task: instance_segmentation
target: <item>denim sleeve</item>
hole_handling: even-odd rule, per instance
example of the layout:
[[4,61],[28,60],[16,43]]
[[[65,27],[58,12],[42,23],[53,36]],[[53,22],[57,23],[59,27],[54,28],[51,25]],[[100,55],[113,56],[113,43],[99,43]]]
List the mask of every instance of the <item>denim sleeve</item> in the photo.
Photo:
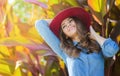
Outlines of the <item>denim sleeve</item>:
[[110,38],[109,38],[103,43],[102,47],[102,51],[104,56],[107,57],[112,57],[113,56],[118,52],[119,48],[118,44]]
[[60,41],[59,40],[53,33],[49,28],[47,21],[43,20],[38,20],[37,22],[36,20],[35,27],[36,28],[38,32],[44,40],[52,49],[56,54],[62,58],[65,62],[66,64],[66,56],[62,49],[60,47]]

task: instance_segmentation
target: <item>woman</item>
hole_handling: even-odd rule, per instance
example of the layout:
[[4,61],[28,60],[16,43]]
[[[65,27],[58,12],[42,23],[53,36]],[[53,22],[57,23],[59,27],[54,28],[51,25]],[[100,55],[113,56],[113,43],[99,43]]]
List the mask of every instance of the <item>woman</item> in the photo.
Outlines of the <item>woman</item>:
[[[63,59],[66,65],[68,70],[69,76],[104,76],[104,57],[111,57],[115,54],[116,54],[119,48],[117,44],[110,38],[106,39],[96,34],[92,27],[90,25],[91,21],[89,13],[88,13],[83,9],[79,7],[72,7],[74,8],[69,8],[64,10],[57,15],[52,21],[50,24],[49,28],[48,25],[48,23],[44,20],[40,20],[36,22],[35,27],[36,25],[36,28],[45,41],[52,49],[55,53]],[[89,27],[90,29],[90,34],[89,31]]]

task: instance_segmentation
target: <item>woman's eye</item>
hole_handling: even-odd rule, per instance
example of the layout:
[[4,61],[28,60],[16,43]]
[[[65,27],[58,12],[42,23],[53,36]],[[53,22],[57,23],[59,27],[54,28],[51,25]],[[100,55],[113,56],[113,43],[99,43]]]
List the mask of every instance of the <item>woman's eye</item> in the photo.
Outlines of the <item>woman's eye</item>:
[[64,29],[66,26],[65,24],[62,28]]

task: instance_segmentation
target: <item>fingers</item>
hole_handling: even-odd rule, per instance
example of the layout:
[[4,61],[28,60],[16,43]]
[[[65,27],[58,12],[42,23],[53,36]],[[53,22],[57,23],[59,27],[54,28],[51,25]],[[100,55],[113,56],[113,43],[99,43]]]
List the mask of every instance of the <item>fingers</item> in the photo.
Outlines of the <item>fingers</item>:
[[52,19],[46,19],[46,20],[48,23],[49,25],[52,21]]

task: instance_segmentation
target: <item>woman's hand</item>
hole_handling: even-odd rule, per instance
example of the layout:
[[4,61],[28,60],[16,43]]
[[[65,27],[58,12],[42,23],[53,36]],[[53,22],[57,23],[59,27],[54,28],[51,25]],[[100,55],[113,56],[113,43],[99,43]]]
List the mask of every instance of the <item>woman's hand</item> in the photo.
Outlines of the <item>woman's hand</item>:
[[50,24],[52,20],[53,19],[46,19],[47,23]]
[[90,37],[96,40],[100,45],[101,46],[102,46],[106,39],[101,36],[95,32],[95,31],[91,25],[90,28]]
[[90,28],[90,36],[91,38],[96,40],[96,37],[100,36],[95,32],[95,31],[91,25]]

